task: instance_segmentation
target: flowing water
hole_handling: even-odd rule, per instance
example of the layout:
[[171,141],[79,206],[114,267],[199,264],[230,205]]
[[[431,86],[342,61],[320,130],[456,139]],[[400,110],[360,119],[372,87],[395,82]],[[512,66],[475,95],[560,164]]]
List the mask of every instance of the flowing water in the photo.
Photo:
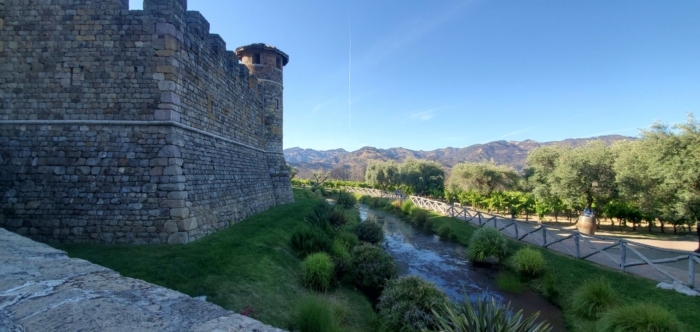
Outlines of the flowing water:
[[561,311],[555,306],[545,300],[530,289],[526,289],[521,294],[516,294],[500,291],[495,282],[495,278],[498,271],[494,268],[476,267],[466,260],[465,248],[455,243],[441,241],[437,235],[429,235],[419,230],[410,224],[391,214],[370,209],[362,203],[360,210],[362,221],[372,214],[381,220],[385,236],[385,248],[398,262],[400,269],[400,275],[419,275],[424,279],[432,282],[454,300],[463,302],[465,290],[471,302],[476,302],[479,297],[494,297],[498,302],[505,303],[511,302],[512,308],[517,311],[522,309],[525,316],[535,313],[540,312],[539,320],[546,319],[555,331],[564,331]]

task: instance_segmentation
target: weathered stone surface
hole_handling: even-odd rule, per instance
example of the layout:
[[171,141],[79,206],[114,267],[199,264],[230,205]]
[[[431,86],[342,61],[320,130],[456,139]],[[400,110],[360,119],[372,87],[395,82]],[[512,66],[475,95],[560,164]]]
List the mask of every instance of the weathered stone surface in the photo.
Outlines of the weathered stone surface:
[[[80,1],[21,1],[15,1],[1,9],[0,50],[0,214],[6,229],[47,241],[127,243],[165,243],[171,233],[164,229],[167,222],[180,223],[191,241],[275,205],[290,202],[293,198],[287,170],[282,156],[283,70],[289,56],[274,48],[259,43],[240,48],[236,52],[226,51],[226,43],[218,36],[209,34],[209,25],[200,13],[187,11],[185,0],[144,0],[144,11],[129,11],[125,0]],[[196,216],[196,226],[180,222]],[[259,64],[253,63],[253,55],[260,54]]]
[[231,312],[211,303],[193,298],[181,293],[139,280],[123,277],[115,271],[78,259],[68,258],[65,253],[0,228],[0,331],[54,331],[58,332],[81,331],[181,331],[282,332],[282,330],[265,325],[248,317]]

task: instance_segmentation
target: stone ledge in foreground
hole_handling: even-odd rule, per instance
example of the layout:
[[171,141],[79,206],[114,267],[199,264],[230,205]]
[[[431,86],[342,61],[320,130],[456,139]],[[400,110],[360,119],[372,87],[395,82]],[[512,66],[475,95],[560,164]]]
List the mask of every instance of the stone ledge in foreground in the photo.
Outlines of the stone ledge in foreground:
[[0,331],[191,331],[202,332],[207,331],[282,332],[282,330],[268,326],[248,317],[231,312],[211,303],[192,298],[182,293],[136,279],[124,277],[112,270],[81,259],[68,258],[64,252],[0,228]]

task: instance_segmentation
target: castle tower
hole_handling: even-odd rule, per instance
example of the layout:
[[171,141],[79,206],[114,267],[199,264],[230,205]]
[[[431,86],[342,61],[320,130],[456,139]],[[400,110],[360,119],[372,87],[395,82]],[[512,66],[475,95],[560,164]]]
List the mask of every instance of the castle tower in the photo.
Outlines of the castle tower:
[[270,152],[283,153],[283,67],[289,62],[289,56],[275,47],[261,43],[258,43],[240,47],[236,49],[236,54],[241,62],[248,68],[250,75],[254,76],[258,81],[258,88],[263,96],[263,105],[265,113],[264,120],[267,133],[266,151]]
[[251,76],[257,78],[257,88],[263,99],[263,104],[265,135],[266,142],[265,147],[270,174],[273,183],[275,199],[277,204],[283,204],[293,201],[293,196],[289,179],[289,173],[283,153],[283,67],[289,62],[289,56],[275,47],[261,43],[257,43],[236,48],[236,54],[239,59],[248,69]]

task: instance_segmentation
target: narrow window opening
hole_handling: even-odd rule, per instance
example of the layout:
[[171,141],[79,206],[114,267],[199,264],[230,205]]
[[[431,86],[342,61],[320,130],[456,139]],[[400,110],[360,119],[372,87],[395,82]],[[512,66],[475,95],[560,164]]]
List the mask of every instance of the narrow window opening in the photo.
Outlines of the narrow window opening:
[[278,56],[276,59],[276,67],[279,69],[281,69],[282,65],[281,67],[281,60]]
[[260,58],[260,54],[258,53],[254,53],[253,56],[253,64],[259,64],[261,63]]

